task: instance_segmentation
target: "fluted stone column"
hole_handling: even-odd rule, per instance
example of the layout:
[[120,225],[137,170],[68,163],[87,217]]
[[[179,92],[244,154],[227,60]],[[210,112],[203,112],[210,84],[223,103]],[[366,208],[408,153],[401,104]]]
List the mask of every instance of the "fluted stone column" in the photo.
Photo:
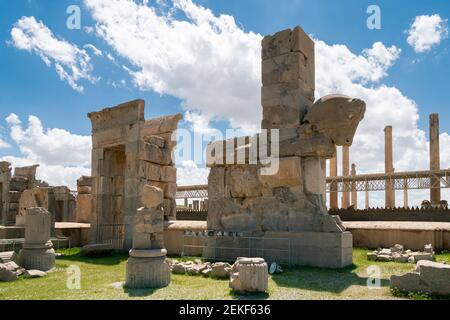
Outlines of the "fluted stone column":
[[238,258],[233,266],[230,278],[229,287],[235,291],[242,293],[262,292],[266,292],[268,288],[268,268],[267,264],[263,258]]
[[50,212],[43,208],[37,207],[27,208],[27,211],[25,225],[25,241],[22,249],[19,254],[19,265],[28,270],[34,270],[49,271],[55,266],[55,253],[52,242],[50,241],[52,218]]

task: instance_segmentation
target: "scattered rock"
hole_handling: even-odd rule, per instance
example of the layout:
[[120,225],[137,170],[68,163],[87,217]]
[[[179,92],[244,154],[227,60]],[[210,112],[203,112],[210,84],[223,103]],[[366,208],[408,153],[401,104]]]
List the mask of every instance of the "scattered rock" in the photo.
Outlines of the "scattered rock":
[[9,282],[17,280],[19,276],[23,273],[23,269],[16,264],[16,263],[12,261],[10,262],[0,264],[0,282]]
[[217,278],[228,278],[230,275],[231,269],[231,265],[228,263],[221,262],[217,262],[217,263],[212,264],[211,269],[212,269],[211,274],[212,277]]
[[172,272],[175,274],[185,274],[186,272],[186,267],[182,264],[174,264],[172,268]]
[[82,247],[81,252],[80,251],[81,256],[94,257],[110,255],[112,253],[113,249],[112,245],[110,244],[90,244]]
[[43,271],[37,270],[26,270],[24,273],[25,278],[40,278],[46,276],[47,273]]
[[423,252],[414,252],[410,250],[405,251],[403,245],[397,244],[389,249],[379,249],[372,252],[367,253],[367,259],[371,261],[376,261],[387,262],[391,261],[403,263],[415,263],[421,260],[427,260],[432,261],[434,257],[433,249],[431,244],[425,245]]

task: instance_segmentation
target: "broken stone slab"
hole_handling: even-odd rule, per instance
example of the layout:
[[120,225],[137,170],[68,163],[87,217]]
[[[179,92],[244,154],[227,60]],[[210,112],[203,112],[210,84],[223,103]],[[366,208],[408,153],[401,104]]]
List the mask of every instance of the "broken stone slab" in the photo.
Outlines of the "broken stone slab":
[[368,260],[375,261],[384,261],[382,262],[391,261],[403,263],[409,262],[410,263],[415,263],[421,260],[427,260],[432,261],[434,258],[434,254],[433,249],[431,245],[426,245],[424,249],[430,252],[414,252],[410,250],[404,250],[404,246],[396,243],[393,247],[389,248],[379,249],[373,252],[369,252],[367,255]]
[[23,273],[24,270],[18,265],[14,262],[6,262],[8,263],[4,263],[0,264],[0,282],[9,282],[17,280],[19,276]]
[[266,292],[268,288],[268,266],[264,259],[260,258],[247,258],[241,257],[237,259],[232,268],[229,285],[231,289],[239,293],[243,293]]
[[81,256],[92,257],[97,257],[110,255],[113,251],[114,250],[112,245],[110,244],[89,244],[84,246],[83,246],[80,253]]
[[46,272],[38,270],[26,270],[24,273],[25,278],[40,278],[46,276],[47,274]]
[[450,265],[429,261],[422,260],[418,262],[413,271],[400,276],[395,275],[391,276],[390,283],[390,287],[393,288],[408,292],[421,292],[435,295],[450,296]]

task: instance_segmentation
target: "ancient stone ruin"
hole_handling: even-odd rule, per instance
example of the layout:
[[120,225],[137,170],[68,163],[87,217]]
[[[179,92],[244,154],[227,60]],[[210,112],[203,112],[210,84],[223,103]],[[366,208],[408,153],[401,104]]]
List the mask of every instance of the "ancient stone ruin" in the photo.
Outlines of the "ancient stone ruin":
[[138,209],[134,217],[133,248],[129,251],[130,256],[127,263],[126,272],[126,287],[131,288],[160,288],[169,285],[170,281],[170,268],[166,260],[167,251],[164,247],[164,218],[163,207],[164,195],[163,190],[153,186],[145,185],[141,194],[143,207]]
[[81,223],[90,223],[92,214],[92,178],[90,177],[83,176],[77,180],[77,186],[76,209],[76,222]]
[[417,292],[435,295],[450,296],[450,265],[424,260],[418,262],[413,271],[400,276],[392,275],[390,281],[390,288],[397,289],[407,292]]
[[19,265],[28,270],[50,271],[54,266],[55,262],[55,253],[52,242],[50,240],[52,223],[53,223],[51,215],[46,209],[37,207],[27,209],[25,232],[25,241],[19,255]]
[[[262,128],[267,130],[268,138],[263,130],[260,135],[215,142],[208,147],[207,162],[211,169],[208,181],[208,230],[244,233],[243,239],[227,239],[219,237],[209,237],[204,256],[233,261],[237,257],[249,254],[249,236],[261,239],[259,247],[253,243],[255,251],[250,254],[263,257],[268,261],[287,261],[296,264],[326,267],[343,267],[352,264],[352,235],[346,231],[339,218],[328,214],[325,203],[326,199],[326,160],[335,156],[337,146],[350,146],[358,125],[365,113],[365,102],[342,95],[325,96],[314,103],[315,77],[314,43],[299,26],[292,30],[286,30],[264,38],[262,42],[262,99],[263,113]],[[275,241],[263,241],[274,238],[288,239],[290,255],[286,253],[287,245],[282,246]],[[267,175],[267,166],[277,164],[279,169]],[[261,252],[263,242],[266,250]]]
[[266,262],[261,258],[246,258],[242,257],[237,259],[233,266],[231,273],[229,285],[231,289],[239,293],[243,293],[266,292],[268,288],[268,267]]
[[92,158],[92,209],[91,226],[93,234],[92,241],[99,243],[104,243],[118,240],[117,249],[130,249],[132,245],[133,229],[133,218],[137,209],[143,206],[140,193],[145,185],[151,185],[161,188],[164,192],[163,206],[165,220],[176,218],[176,205],[175,201],[176,187],[176,170],[172,157],[172,151],[176,144],[171,134],[176,130],[181,115],[167,116],[146,121],[144,117],[145,101],[137,100],[88,114],[92,124],[92,139],[93,143]]

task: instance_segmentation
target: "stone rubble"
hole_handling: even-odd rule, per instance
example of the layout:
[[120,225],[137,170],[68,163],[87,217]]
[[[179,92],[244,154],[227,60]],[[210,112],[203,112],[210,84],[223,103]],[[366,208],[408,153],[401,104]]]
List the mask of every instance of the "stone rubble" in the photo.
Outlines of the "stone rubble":
[[24,273],[25,270],[18,265],[14,262],[8,262],[6,263],[1,263],[0,266],[0,282],[9,282],[17,280],[20,275]]
[[404,250],[403,245],[397,244],[391,248],[387,249],[387,248],[375,250],[375,251],[367,253],[367,259],[371,261],[389,262],[412,263],[416,263],[422,260],[427,260],[432,261],[434,258],[434,252],[431,244],[425,245],[423,252],[414,252],[410,250]]
[[222,279],[228,278],[230,276],[232,267],[229,263],[219,262],[214,263],[208,262],[203,263],[201,260],[183,262],[174,260],[169,260],[170,270],[171,268],[172,273],[176,274],[199,275],[215,278]]
[[39,278],[44,277],[48,274],[46,272],[38,270],[26,270],[24,273],[24,277],[27,278]]
[[16,262],[18,257],[17,256],[16,252],[12,251],[8,251],[4,252],[0,252],[0,263]]
[[399,276],[395,275],[391,276],[390,283],[390,287],[393,289],[398,289],[407,292],[417,292],[435,295],[450,296],[450,265],[430,261],[422,260],[418,262],[413,271]]

